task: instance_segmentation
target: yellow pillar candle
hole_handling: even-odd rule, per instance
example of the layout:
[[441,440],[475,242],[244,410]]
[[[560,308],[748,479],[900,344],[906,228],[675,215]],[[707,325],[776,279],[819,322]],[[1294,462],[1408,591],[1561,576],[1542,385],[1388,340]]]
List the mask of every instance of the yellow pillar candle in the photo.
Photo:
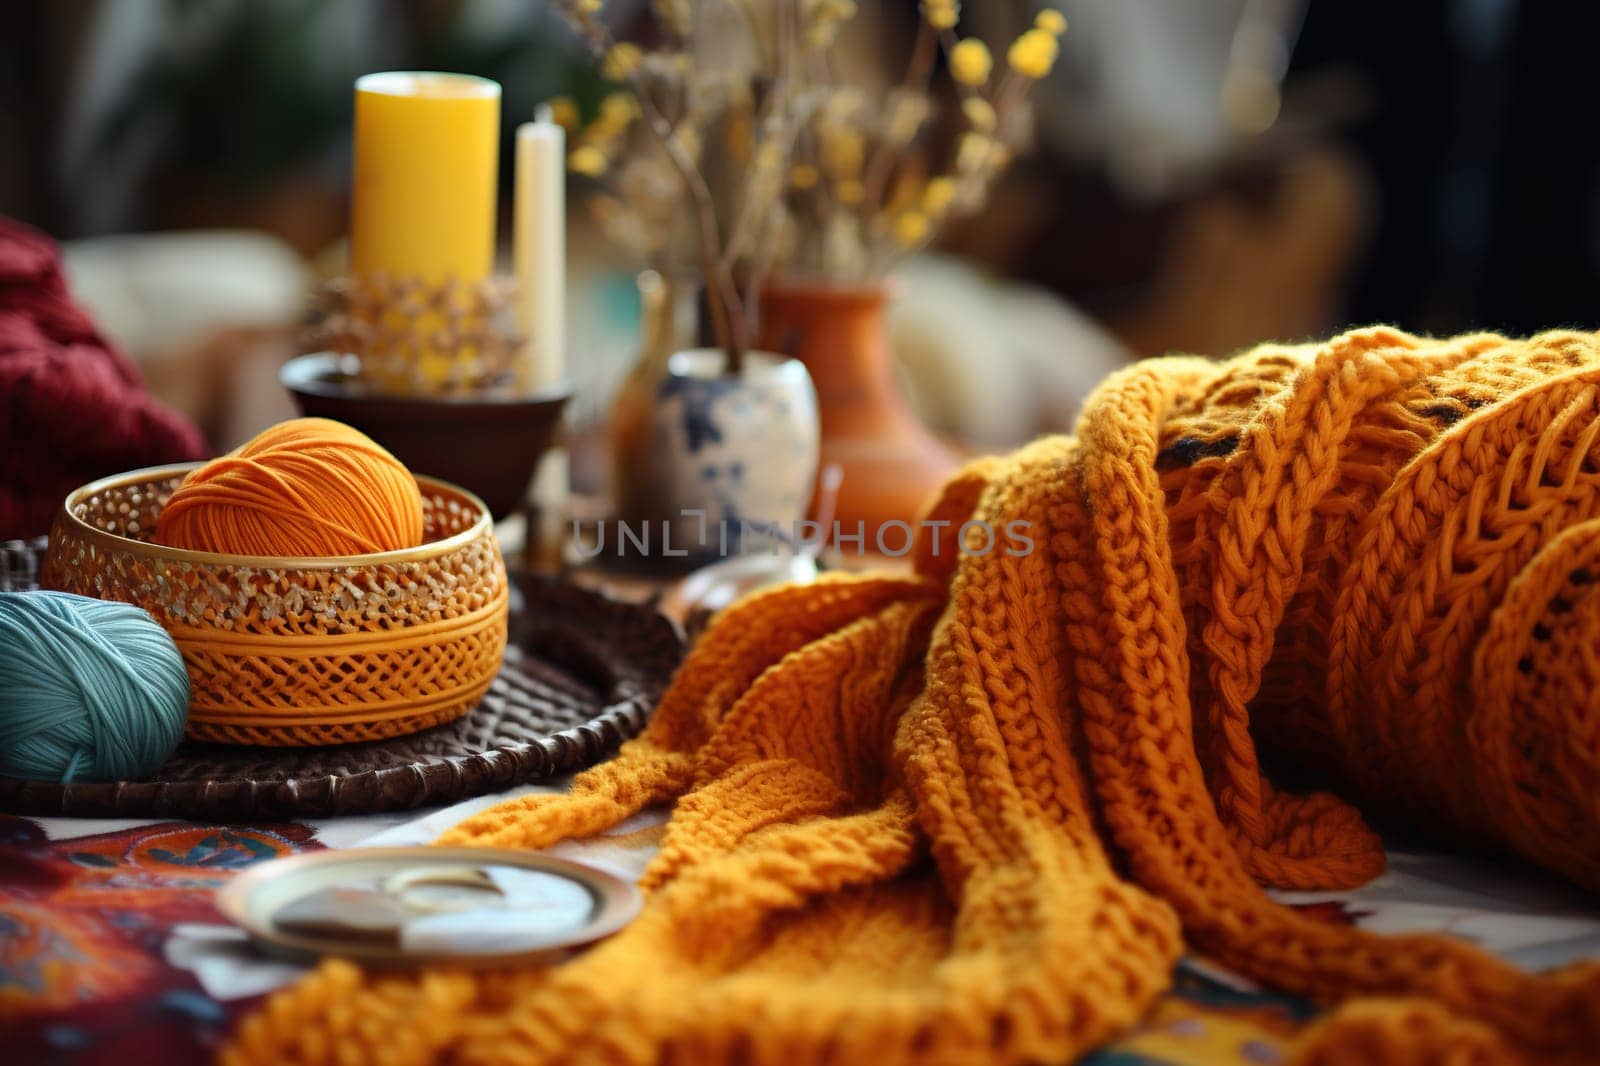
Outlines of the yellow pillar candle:
[[451,277],[472,283],[489,277],[494,261],[501,87],[495,81],[466,75],[429,72],[385,72],[365,75],[355,82],[354,163],[350,259],[352,274],[385,273],[392,277],[419,277],[433,283]]

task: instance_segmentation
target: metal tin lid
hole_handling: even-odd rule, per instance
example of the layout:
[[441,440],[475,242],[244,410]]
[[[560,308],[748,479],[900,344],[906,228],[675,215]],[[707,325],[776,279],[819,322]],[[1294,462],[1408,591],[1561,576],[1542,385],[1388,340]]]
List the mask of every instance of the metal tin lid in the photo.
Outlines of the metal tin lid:
[[570,948],[595,941],[619,930],[638,914],[643,900],[635,885],[597,869],[545,855],[486,848],[422,846],[311,852],[255,865],[219,890],[216,904],[225,916],[246,930],[257,945],[271,954],[300,960],[335,954],[373,965],[402,966],[432,963],[499,965],[513,962],[548,961]]

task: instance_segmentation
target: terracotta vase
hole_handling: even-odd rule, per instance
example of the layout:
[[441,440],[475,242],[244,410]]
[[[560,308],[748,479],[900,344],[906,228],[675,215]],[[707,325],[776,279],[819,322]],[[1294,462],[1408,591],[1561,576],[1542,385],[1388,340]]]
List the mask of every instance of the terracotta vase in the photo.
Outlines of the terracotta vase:
[[[914,521],[936,491],[961,462],[960,456],[930,433],[914,416],[899,386],[889,340],[886,313],[891,291],[888,285],[839,286],[779,283],[767,285],[762,295],[760,348],[795,356],[808,368],[818,395],[821,431],[820,466],[837,463],[843,472],[836,508],[838,530],[848,537],[864,528],[866,551],[872,551],[884,523]],[[884,533],[897,546],[904,534]]]

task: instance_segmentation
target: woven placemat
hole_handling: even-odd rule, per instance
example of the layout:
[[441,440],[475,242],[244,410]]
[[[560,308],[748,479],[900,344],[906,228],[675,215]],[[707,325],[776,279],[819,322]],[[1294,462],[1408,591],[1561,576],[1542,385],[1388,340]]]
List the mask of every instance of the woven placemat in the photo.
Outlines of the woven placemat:
[[[213,821],[250,821],[375,813],[446,804],[572,771],[596,763],[642,727],[682,656],[682,640],[670,622],[650,608],[622,603],[567,583],[529,575],[514,575],[510,637],[504,668],[479,706],[457,721],[392,740],[317,748],[264,748],[186,743],[149,781],[68,784],[0,778],[0,810],[14,814],[180,818]],[[25,551],[14,542],[0,552],[0,588],[27,586]]]

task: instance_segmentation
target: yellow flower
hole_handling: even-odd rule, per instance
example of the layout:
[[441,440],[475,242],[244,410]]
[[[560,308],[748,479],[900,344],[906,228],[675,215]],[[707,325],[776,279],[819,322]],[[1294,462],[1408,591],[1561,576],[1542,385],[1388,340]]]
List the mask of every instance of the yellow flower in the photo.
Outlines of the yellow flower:
[[946,213],[955,200],[957,191],[955,182],[950,177],[935,177],[928,181],[923,191],[922,204],[924,211],[930,216],[937,218]]
[[1039,12],[1035,21],[1036,27],[1058,37],[1063,35],[1067,29],[1067,19],[1057,10],[1048,8]]
[[797,164],[790,170],[789,183],[793,188],[801,190],[808,190],[815,187],[820,179],[820,175],[816,167],[809,164]]
[[898,215],[894,221],[893,234],[897,242],[904,247],[910,247],[921,243],[928,237],[931,227],[928,219],[921,211],[909,210]]
[[991,132],[997,126],[997,115],[993,106],[984,98],[974,95],[965,99],[962,104],[963,110],[969,123],[977,130],[984,132]]
[[568,156],[568,169],[576,173],[590,177],[598,177],[604,173],[608,166],[608,161],[604,153],[597,148],[586,144],[574,149]]
[[864,138],[860,132],[850,128],[834,128],[824,132],[821,139],[820,152],[822,167],[831,178],[838,179],[857,177],[862,167],[865,153]]
[[584,140],[603,148],[619,140],[626,134],[635,114],[635,105],[630,95],[624,92],[617,92],[602,100],[598,113],[594,121],[582,134]]
[[755,154],[753,168],[765,172],[778,172],[782,162],[782,150],[777,143],[769,139],[763,142]]
[[804,33],[805,42],[808,47],[815,49],[827,48],[835,41],[843,23],[853,18],[857,12],[856,0],[815,0],[806,12],[808,20]]
[[956,166],[961,173],[969,173],[980,168],[989,162],[994,145],[993,141],[983,134],[968,132],[961,137],[958,145]]
[[1055,36],[1046,30],[1033,28],[1020,35],[1009,48],[1007,58],[1010,67],[1021,76],[1038,80],[1048,75],[1056,60],[1059,52],[1059,45]]
[[954,27],[959,17],[960,6],[958,0],[923,0],[921,7],[923,16],[927,23],[937,29],[949,29]]
[[620,133],[626,129],[638,113],[637,104],[630,93],[625,91],[608,94],[601,102],[598,115],[597,123],[610,133]]
[[955,80],[967,86],[978,87],[986,83],[991,73],[993,62],[989,49],[983,41],[975,38],[967,38],[959,42],[950,50],[949,59],[951,73]]
[[603,0],[578,0],[578,7],[581,12],[592,15],[600,13],[603,7]]
[[601,68],[604,76],[613,81],[621,81],[626,79],[639,67],[643,57],[641,49],[635,43],[623,42],[614,45],[605,56]]
[[580,118],[577,106],[571,98],[563,95],[552,98],[547,103],[550,113],[551,120],[570,132],[577,128]]
[[864,197],[864,188],[861,181],[854,179],[847,179],[837,183],[835,187],[835,198],[842,204],[852,206],[860,204]]

